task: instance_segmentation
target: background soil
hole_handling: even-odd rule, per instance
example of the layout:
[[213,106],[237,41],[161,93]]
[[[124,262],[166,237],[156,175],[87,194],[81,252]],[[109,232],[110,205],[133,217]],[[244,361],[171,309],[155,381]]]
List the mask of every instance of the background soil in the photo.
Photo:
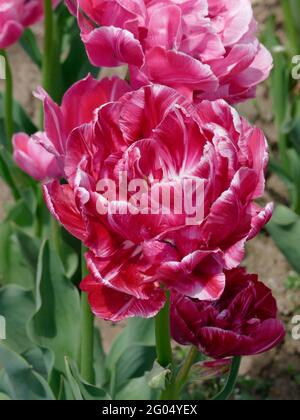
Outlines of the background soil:
[[[291,268],[268,236],[264,233],[248,244],[246,264],[250,271],[259,273],[261,279],[271,287],[279,303],[280,314],[287,326],[288,333],[285,343],[276,349],[264,355],[244,359],[241,372],[243,378],[250,383],[249,394],[257,398],[267,398],[289,400],[300,400],[300,343],[291,338],[291,319],[296,313],[300,314],[300,288],[289,290],[286,285],[288,276],[292,273]],[[31,93],[40,82],[40,74],[18,45],[10,49],[9,53],[12,63],[15,81],[15,96],[33,118],[38,120],[38,104]],[[271,144],[276,142],[276,132],[274,128],[271,105],[266,84],[258,88],[258,100],[240,106],[240,111],[246,115],[249,119],[264,130]],[[277,0],[253,0],[256,17],[262,30],[265,20],[272,14],[276,14],[280,23],[281,19],[280,10]],[[286,197],[285,188],[277,177],[272,175],[268,180],[266,200],[277,196]],[[109,347],[114,338],[124,325],[113,326],[105,322],[101,322],[105,348]],[[0,221],[4,217],[6,204],[10,202],[10,195],[6,186],[0,180]],[[282,29],[279,23],[277,33],[282,34]],[[36,27],[37,34],[41,32],[39,27]],[[4,83],[0,81],[0,90]]]

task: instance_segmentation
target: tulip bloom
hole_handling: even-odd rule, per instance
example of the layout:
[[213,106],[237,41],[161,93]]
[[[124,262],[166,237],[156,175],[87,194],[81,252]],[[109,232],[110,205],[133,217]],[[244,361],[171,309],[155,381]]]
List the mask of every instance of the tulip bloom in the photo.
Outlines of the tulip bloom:
[[[40,21],[43,16],[43,0],[0,0],[0,49],[5,49],[15,43],[22,36],[24,29]],[[58,4],[59,0],[53,0],[54,7]]]
[[46,181],[52,178],[58,178],[61,173],[59,166],[54,155],[49,153],[47,150],[38,144],[30,137],[23,133],[19,133],[13,136],[14,158],[18,166],[29,175],[36,180],[41,181]]
[[226,287],[224,293],[220,299],[214,302],[202,301],[191,299],[177,293],[172,293],[171,304],[171,328],[173,338],[179,343],[184,345],[193,344],[202,352],[212,358],[219,359],[234,356],[242,356],[255,355],[269,350],[279,344],[285,336],[285,330],[282,322],[277,319],[277,306],[270,289],[258,280],[256,275],[247,274],[245,270],[241,268],[226,272]]
[[143,0],[130,0],[125,2],[121,0],[65,0],[72,13],[77,13],[83,41],[90,59],[95,66],[113,67],[128,63],[130,70],[132,86],[136,88],[152,83],[157,83],[169,86],[179,90],[195,101],[206,99],[212,100],[223,98],[232,104],[255,96],[256,86],[268,77],[272,66],[272,58],[268,51],[260,44],[255,35],[257,25],[254,19],[250,0],[186,0],[182,1],[170,0],[166,2]]
[[[86,256],[90,274],[82,283],[82,289],[88,293],[92,309],[97,316],[115,321],[134,316],[152,317],[164,306],[165,294],[159,284],[191,298],[216,301],[223,293],[226,281],[224,270],[238,266],[243,258],[245,242],[255,236],[269,219],[272,213],[272,206],[261,209],[253,202],[264,193],[264,173],[268,158],[266,141],[261,131],[252,127],[222,100],[192,105],[174,89],[154,84],[130,93],[97,108],[93,121],[76,128],[67,136],[64,128],[73,112],[63,113],[52,104],[50,113],[45,100],[47,142],[43,145],[59,157],[67,184],[61,185],[56,180],[43,186],[48,208],[69,232],[81,240],[90,250]],[[185,208],[180,212],[151,212],[149,191],[160,191],[163,197],[172,189],[177,192],[186,181],[199,182],[203,187],[201,218],[192,224],[186,222],[190,214]],[[103,182],[115,186],[116,197],[111,197],[103,187]],[[198,190],[191,188],[183,192],[183,198],[193,198]],[[129,188],[124,196],[123,180],[120,174],[125,174]],[[130,190],[130,184],[139,180],[139,200],[136,189]],[[81,107],[73,101],[75,110]]]
[[[45,120],[45,131],[34,134],[30,141],[24,133],[18,133],[13,143],[14,147],[14,155],[16,163],[33,178],[43,180],[53,178],[61,178],[65,176],[64,171],[64,159],[67,139],[72,130],[82,124],[92,121],[97,108],[106,103],[117,99],[129,90],[127,83],[119,78],[105,78],[100,81],[94,79],[88,75],[86,78],[73,85],[64,95],[61,106],[57,106],[43,89],[39,88],[35,94],[44,104]],[[42,155],[45,161],[39,161],[37,154],[42,146],[44,152]],[[39,175],[37,170],[44,162],[43,169]],[[55,164],[48,166],[50,158],[55,160]],[[55,166],[56,170],[52,170]]]

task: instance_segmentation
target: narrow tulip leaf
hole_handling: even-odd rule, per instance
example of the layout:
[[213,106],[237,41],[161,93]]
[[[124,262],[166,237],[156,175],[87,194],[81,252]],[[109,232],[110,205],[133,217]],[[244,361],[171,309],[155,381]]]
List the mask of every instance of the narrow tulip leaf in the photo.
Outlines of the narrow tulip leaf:
[[157,400],[159,395],[157,391],[149,387],[147,380],[144,376],[139,378],[136,378],[129,381],[116,395],[116,400],[131,401],[141,400],[148,401],[153,400]]
[[54,353],[49,349],[44,348],[40,347],[33,347],[28,350],[21,355],[28,363],[28,364],[32,366],[35,371],[39,374],[47,381],[49,381],[50,376],[53,369],[55,360]]
[[285,256],[289,262],[296,272],[300,274],[300,249],[299,245],[300,231],[300,217],[286,206],[280,205],[276,209],[273,217],[267,226],[267,229],[274,241],[277,246]]
[[0,376],[0,391],[14,400],[54,400],[54,396],[49,386],[43,377],[33,370],[33,367],[28,364],[26,360],[16,353],[1,345],[0,346],[0,365],[2,368],[2,372]]
[[66,36],[67,38],[67,42],[69,46],[69,50],[66,58],[62,65],[62,69],[64,88],[66,90],[73,84],[79,80],[85,77],[90,73],[95,77],[99,74],[99,68],[96,68],[91,65],[86,54],[85,48],[80,36],[80,31],[77,22],[74,20]]
[[65,357],[72,359],[77,359],[79,350],[80,336],[80,300],[78,291],[64,275],[64,268],[59,258],[51,247],[47,240],[41,246],[38,262],[36,284],[36,311],[29,324],[29,328],[32,338],[39,345],[51,349],[55,355],[55,368],[63,373],[65,366]]
[[34,34],[31,30],[31,29],[27,28],[23,33],[23,34],[19,41],[21,45],[24,50],[35,64],[40,68],[41,68],[42,62],[42,58],[41,53],[38,46],[36,38]]
[[231,368],[227,381],[224,388],[223,389],[218,395],[213,398],[213,400],[228,400],[231,396],[233,394],[235,386],[237,381],[242,358],[238,356],[234,357],[233,357],[232,361]]
[[156,358],[156,349],[154,346],[132,345],[124,352],[118,360],[116,364],[114,375],[112,377],[112,382],[111,387],[113,396],[117,393],[132,379],[138,378],[144,376],[147,371],[151,370],[153,365]]
[[21,353],[29,349],[33,344],[29,338],[27,332],[27,325],[34,312],[34,303],[32,293],[16,285],[10,285],[0,289],[0,314],[6,318],[6,340],[3,341],[3,345],[19,353]]
[[73,362],[67,358],[65,360],[66,369],[66,373],[69,385],[72,391],[75,400],[109,400],[110,398],[106,391],[100,388],[98,388],[88,383],[82,379],[74,362]]
[[[16,101],[14,101],[13,106],[13,120],[14,122],[15,132],[22,131],[23,131],[30,135],[31,134],[35,133],[37,131],[37,127],[35,125],[28,116],[26,112],[22,106]],[[3,100],[3,95],[0,91],[0,120],[4,119],[3,109],[4,111]]]
[[289,188],[292,201],[292,207],[296,214],[300,215],[300,154],[299,156],[295,149],[289,149],[288,151],[288,155],[290,163],[290,172],[294,181],[292,185],[291,184]]
[[106,386],[108,381],[108,374],[106,366],[106,358],[103,347],[102,340],[99,329],[95,327],[94,332],[94,369],[95,375],[96,385],[101,388]]
[[111,348],[107,358],[107,365],[108,369],[112,370],[120,356],[125,352],[127,348],[135,344],[140,344],[150,346],[155,346],[155,330],[154,319],[147,319],[136,318],[128,320],[128,324],[116,339]]
[[[142,377],[147,370],[151,370],[156,357],[155,342],[155,328],[153,319],[142,319],[136,318],[128,321],[128,325],[119,335],[113,344],[106,360],[106,365],[110,375],[110,382],[111,394],[114,397],[121,391],[123,387],[127,386],[130,380],[135,378]],[[135,350],[138,353],[134,354]]]
[[65,359],[65,366],[66,374],[68,381],[68,383],[74,398],[77,401],[83,401],[83,396],[80,389],[79,385],[73,376],[71,370],[69,362],[67,356]]
[[300,5],[299,0],[289,0],[293,14],[294,18],[298,28],[299,38],[300,36],[300,29],[299,31],[300,25]]

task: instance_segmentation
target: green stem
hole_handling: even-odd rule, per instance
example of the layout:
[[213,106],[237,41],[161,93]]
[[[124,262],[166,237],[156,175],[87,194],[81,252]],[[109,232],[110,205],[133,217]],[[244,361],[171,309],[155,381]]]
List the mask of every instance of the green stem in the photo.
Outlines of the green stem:
[[61,243],[61,228],[59,224],[55,218],[53,217],[51,217],[51,235],[54,247],[56,252],[60,259],[61,258],[62,260],[63,254],[62,256]]
[[[82,292],[81,301],[81,374],[83,378],[90,384],[94,384],[95,378],[93,363],[94,359],[94,316],[91,311],[89,306],[87,294]],[[82,279],[88,274],[88,272],[84,256],[85,249],[82,245]]]
[[166,294],[166,303],[164,307],[158,314],[155,319],[155,329],[156,341],[157,361],[162,367],[171,369],[171,377],[167,385],[165,390],[161,394],[160,400],[171,400],[175,398],[175,388],[174,367],[172,349],[171,344],[170,321],[170,295],[168,291]]
[[241,363],[241,357],[234,357],[232,361],[231,370],[226,384],[224,388],[218,395],[213,398],[213,400],[228,400],[232,394],[234,390],[237,380],[240,367]]
[[[44,12],[44,37],[43,46],[42,69],[42,85],[45,90],[51,95],[52,91],[53,75],[54,57],[54,19],[52,5],[52,0],[43,0]],[[43,107],[41,107],[40,122],[41,130],[43,130],[44,120]]]
[[190,350],[184,362],[177,375],[175,383],[176,394],[179,398],[179,395],[181,391],[187,380],[190,370],[194,363],[199,353],[199,352],[197,348],[193,346]]
[[13,77],[9,60],[7,53],[3,50],[0,50],[0,56],[4,57],[5,63],[5,96],[4,94],[5,100],[4,106],[5,116],[5,129],[7,137],[7,147],[9,151],[12,151],[12,145],[11,141],[14,133],[13,114]]
[[52,69],[54,64],[53,61],[54,39],[54,22],[52,6],[52,0],[43,0],[44,4],[44,37],[43,60],[43,64],[42,75],[43,85],[44,89],[48,91],[49,94],[51,94],[52,77]]
[[291,52],[294,55],[298,53],[299,45],[299,35],[291,6],[290,1],[291,0],[281,0],[281,3],[284,16],[285,27],[286,33],[287,33],[290,46]]
[[166,303],[164,307],[158,314],[155,319],[156,348],[157,352],[157,360],[160,365],[165,368],[169,366],[173,363],[173,360],[171,344],[170,321],[170,297],[167,291],[167,298]]

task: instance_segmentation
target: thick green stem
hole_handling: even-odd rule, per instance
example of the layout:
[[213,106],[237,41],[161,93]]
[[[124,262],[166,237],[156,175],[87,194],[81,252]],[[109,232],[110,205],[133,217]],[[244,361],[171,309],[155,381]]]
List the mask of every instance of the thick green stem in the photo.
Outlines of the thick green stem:
[[166,303],[164,307],[158,314],[155,319],[156,346],[157,352],[157,360],[160,365],[165,368],[171,365],[173,362],[172,350],[171,345],[170,322],[170,300],[169,293],[167,293],[167,299]]
[[5,89],[4,102],[5,124],[5,128],[7,139],[7,147],[9,151],[12,151],[12,145],[11,141],[14,133],[13,114],[13,77],[7,53],[4,50],[0,50],[0,55],[4,58],[5,62]]
[[176,394],[179,398],[180,393],[188,378],[188,377],[190,370],[194,363],[199,353],[198,349],[197,348],[193,346],[190,350],[181,368],[180,369],[176,378],[175,385]]
[[43,86],[45,90],[47,90],[51,95],[52,76],[52,72],[54,63],[53,62],[54,40],[54,22],[52,6],[52,0],[44,0],[44,41],[42,70]]
[[[93,364],[94,358],[94,316],[91,311],[89,306],[87,294],[82,292],[81,303],[81,366],[81,374],[83,378],[90,384],[94,384],[95,380],[94,368]],[[82,278],[84,278],[88,273],[84,256],[85,249],[86,248],[82,247]]]
[[168,291],[166,294],[166,303],[164,307],[158,314],[155,319],[155,329],[156,341],[157,361],[162,367],[171,369],[171,374],[169,382],[166,388],[162,393],[160,399],[163,400],[170,400],[175,399],[175,386],[174,369],[172,349],[171,344],[170,321],[170,295]]
[[234,390],[237,380],[240,367],[241,363],[241,357],[234,357],[232,362],[231,369],[227,382],[224,388],[218,395],[213,398],[213,400],[228,400],[232,394]]

